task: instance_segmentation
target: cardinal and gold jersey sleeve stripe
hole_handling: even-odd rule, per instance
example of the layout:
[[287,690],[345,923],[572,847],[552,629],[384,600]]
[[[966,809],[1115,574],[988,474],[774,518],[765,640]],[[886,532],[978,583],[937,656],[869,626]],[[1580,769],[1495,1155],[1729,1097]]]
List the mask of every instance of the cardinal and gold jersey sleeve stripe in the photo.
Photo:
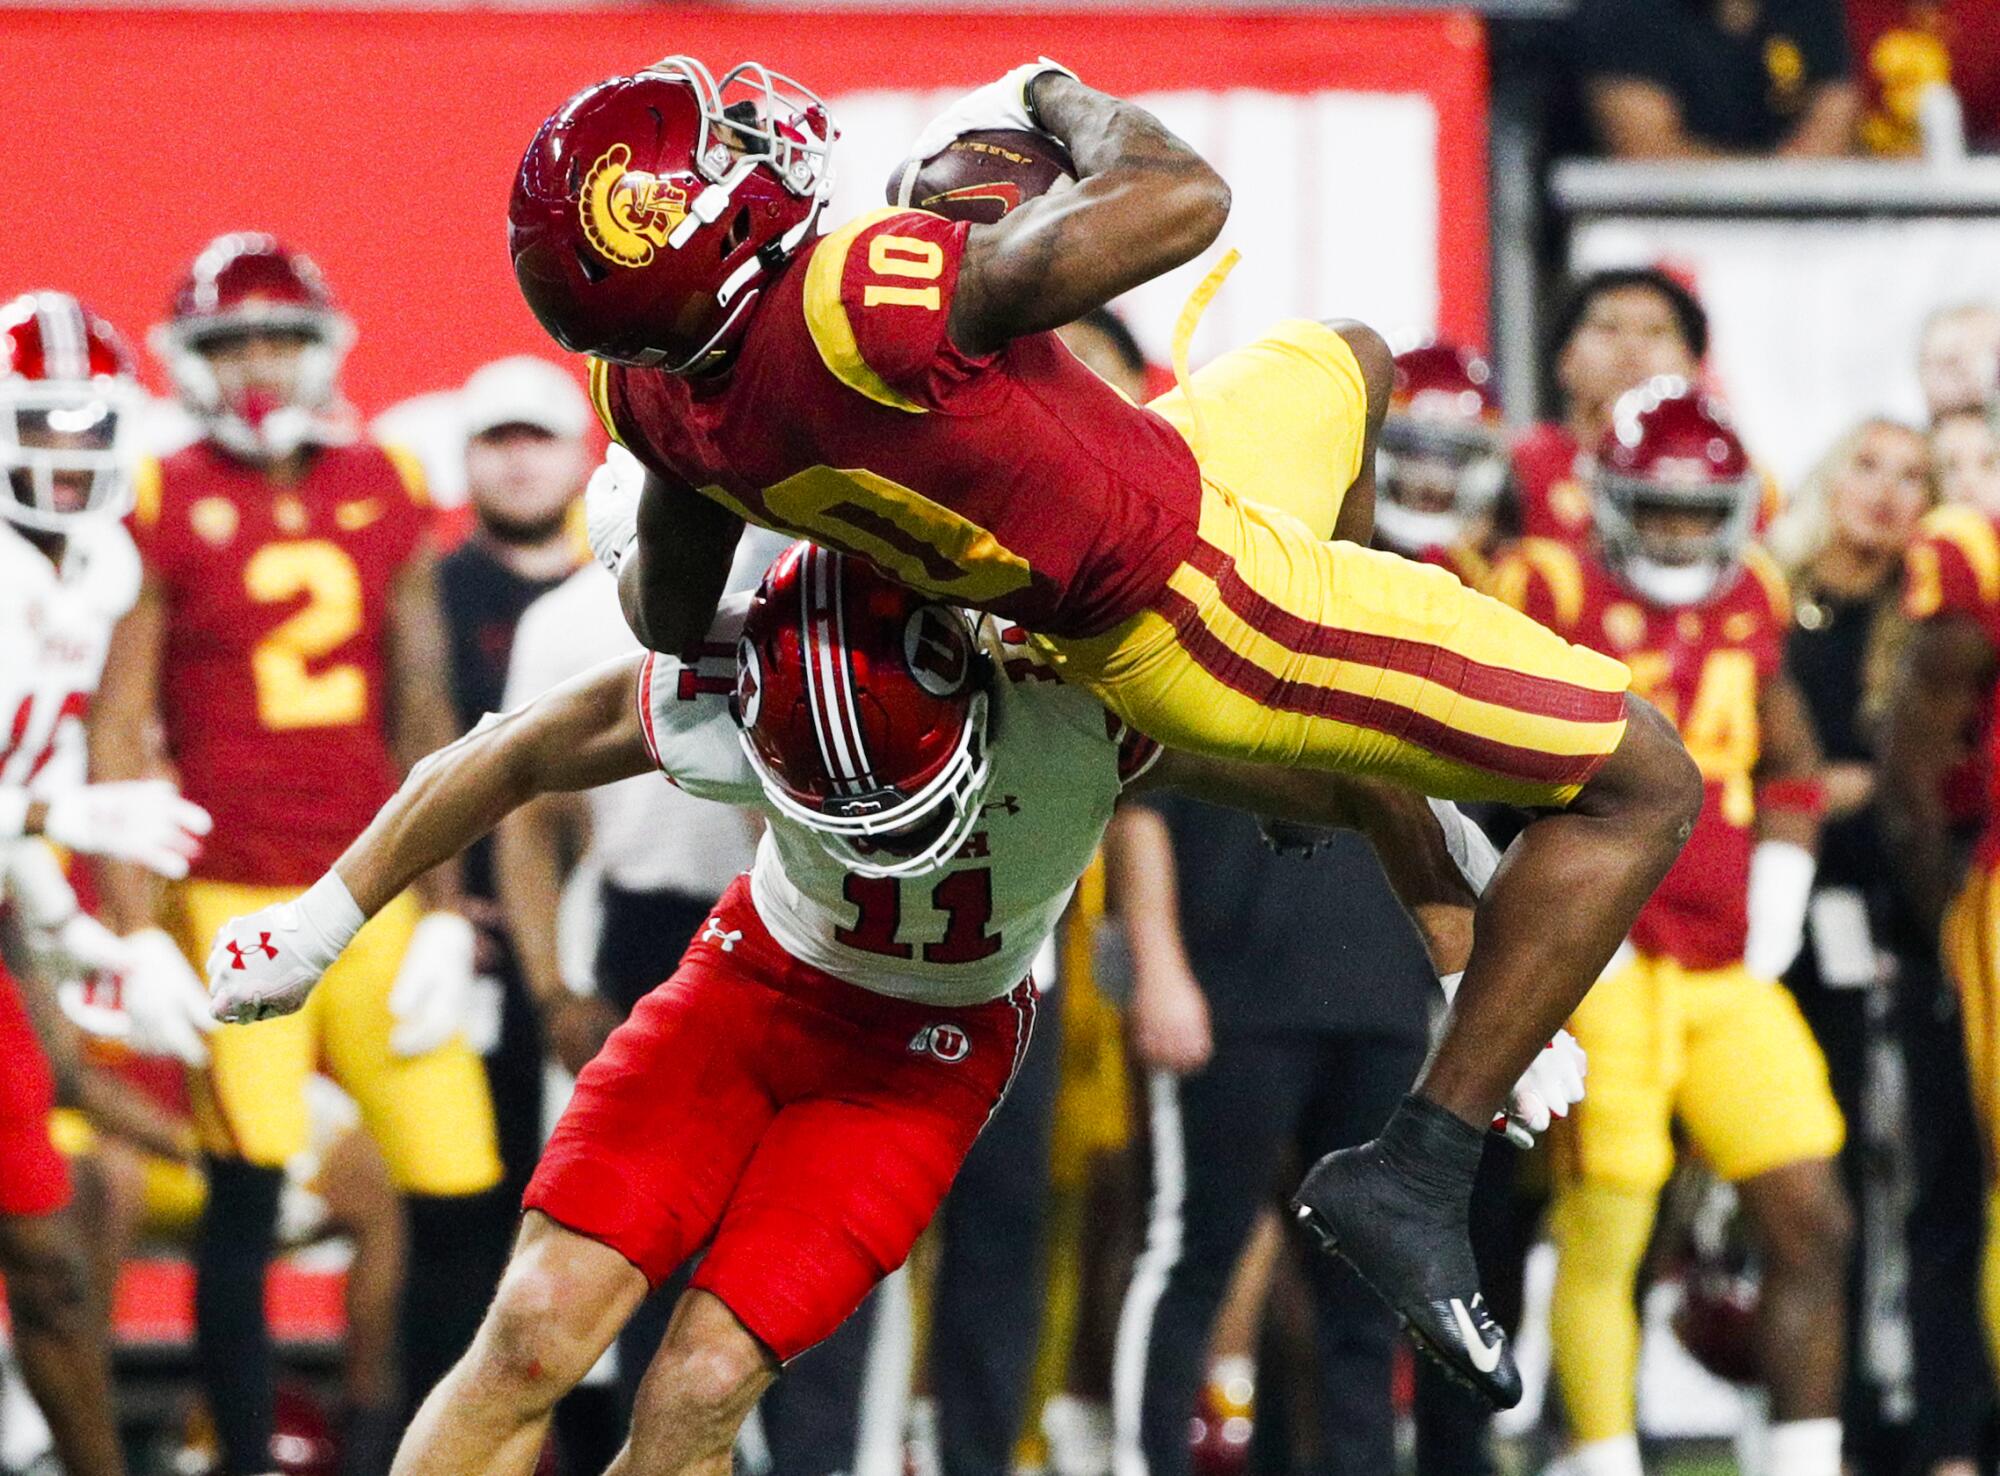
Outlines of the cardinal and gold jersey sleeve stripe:
[[1924,519],[1922,533],[1932,539],[1949,544],[1961,554],[1974,575],[1980,600],[1984,605],[2000,601],[2000,534],[1991,518],[1973,507],[1953,505],[1936,509]]
[[162,502],[162,470],[158,459],[149,456],[140,457],[133,470],[134,520],[141,528],[152,529],[160,522]]
[[1781,629],[1789,627],[1793,616],[1788,581],[1772,556],[1761,547],[1752,544],[1745,552],[1745,566],[1762,587],[1773,617]]
[[419,508],[428,508],[430,504],[426,475],[420,458],[409,448],[398,444],[382,443],[379,447],[392,465],[409,500]]
[[821,241],[809,262],[803,292],[803,308],[808,330],[825,368],[840,382],[873,402],[914,414],[926,413],[927,408],[892,389],[865,359],[841,294],[849,253],[861,233],[886,218],[910,212],[888,208],[871,211]]
[[623,445],[624,441],[616,425],[610,402],[610,364],[603,359],[591,358],[588,362],[588,393],[591,404],[607,436],[615,443]]

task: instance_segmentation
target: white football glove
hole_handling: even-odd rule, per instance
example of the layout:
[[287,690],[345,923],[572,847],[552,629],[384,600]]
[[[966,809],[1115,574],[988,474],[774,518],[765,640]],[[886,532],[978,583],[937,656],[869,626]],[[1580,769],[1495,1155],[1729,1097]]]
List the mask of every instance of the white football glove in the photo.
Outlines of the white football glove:
[[212,829],[212,819],[203,808],[182,798],[173,784],[163,779],[90,784],[63,791],[49,800],[42,832],[49,840],[74,851],[136,863],[171,879],[184,878],[200,848],[200,839]]
[[1583,1099],[1587,1061],[1585,1052],[1569,1032],[1560,1029],[1515,1085],[1510,1094],[1506,1111],[1494,1124],[1511,1142],[1524,1149],[1533,1147],[1536,1135],[1547,1130],[1554,1119],[1566,1118],[1571,1108]]
[[636,520],[645,476],[643,465],[632,454],[614,443],[608,447],[606,458],[588,480],[584,504],[587,539],[595,559],[615,576],[637,538]]
[[1074,79],[1075,75],[1065,67],[1044,57],[1013,69],[999,79],[971,91],[953,102],[922,129],[910,149],[910,158],[928,160],[966,132],[994,130],[1043,131],[1033,119],[1027,103],[1027,89],[1035,78],[1046,72],[1057,72]]
[[122,974],[122,1002],[131,1026],[125,1039],[132,1049],[144,1054],[173,1057],[192,1067],[205,1067],[210,1057],[205,1038],[218,1027],[206,989],[171,937],[160,928],[148,928],[123,939],[131,956]]
[[207,961],[211,1010],[218,1020],[228,1023],[249,1023],[298,1011],[316,983],[366,921],[338,874],[330,871],[300,897],[230,921],[220,929]]
[[1802,951],[1816,865],[1814,854],[1793,842],[1763,839],[1754,847],[1749,871],[1747,901],[1749,919],[1744,961],[1749,972],[1762,979],[1780,980]]
[[394,1021],[389,1043],[392,1053],[401,1058],[420,1056],[441,1047],[463,1029],[474,991],[476,932],[471,922],[459,914],[439,911],[425,915],[414,930],[390,993],[388,1004]]

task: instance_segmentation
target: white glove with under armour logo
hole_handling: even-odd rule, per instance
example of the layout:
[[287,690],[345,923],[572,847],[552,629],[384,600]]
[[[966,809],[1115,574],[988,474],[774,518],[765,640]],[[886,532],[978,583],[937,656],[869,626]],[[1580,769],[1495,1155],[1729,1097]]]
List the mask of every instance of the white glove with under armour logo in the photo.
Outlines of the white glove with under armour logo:
[[126,1044],[139,1053],[172,1057],[198,1068],[208,1064],[209,1052],[205,1037],[218,1027],[206,989],[171,937],[159,928],[149,928],[124,938],[128,956],[121,973],[123,1009],[131,1022]]
[[615,576],[637,538],[636,520],[645,477],[644,467],[632,454],[614,443],[608,447],[606,458],[587,482],[584,507],[587,537],[594,558]]
[[1571,1108],[1583,1099],[1587,1059],[1582,1047],[1568,1031],[1560,1029],[1515,1085],[1509,1097],[1503,1124],[1495,1121],[1509,1139],[1521,1148],[1532,1148],[1537,1134],[1546,1131],[1555,1119],[1566,1118]]
[[470,920],[455,913],[439,911],[425,915],[414,930],[387,1001],[394,1021],[390,1038],[391,1053],[404,1058],[419,1056],[441,1047],[463,1028],[474,992],[476,932]]
[[171,879],[184,878],[213,822],[205,809],[181,797],[174,784],[162,779],[91,784],[63,791],[49,800],[41,832],[51,841],[75,851],[136,863]]
[[1000,78],[963,95],[933,119],[920,132],[909,151],[909,158],[928,160],[965,133],[991,130],[1044,131],[1033,116],[1026,97],[1030,83],[1045,72],[1055,72],[1074,79],[1075,73],[1046,57],[1013,69]]
[[220,929],[207,963],[211,1009],[217,1019],[229,1023],[247,1023],[292,1013],[302,1007],[316,983],[366,921],[340,876],[330,871],[300,897],[230,921]]

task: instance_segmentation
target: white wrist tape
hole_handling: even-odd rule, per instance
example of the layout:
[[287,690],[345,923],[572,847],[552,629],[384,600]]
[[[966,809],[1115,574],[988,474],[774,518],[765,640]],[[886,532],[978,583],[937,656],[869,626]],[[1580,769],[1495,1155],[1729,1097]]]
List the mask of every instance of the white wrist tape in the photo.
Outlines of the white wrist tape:
[[1441,827],[1448,852],[1470,888],[1477,894],[1482,894],[1500,862],[1500,854],[1488,837],[1451,802],[1430,797],[1428,804]]
[[302,958],[322,971],[330,966],[367,921],[337,872],[330,870],[297,900],[296,906],[302,934],[300,952]]
[[1789,969],[1803,946],[1805,924],[1817,865],[1813,853],[1794,843],[1776,840],[1760,841],[1752,852],[1747,893],[1749,919],[1744,962],[1751,973],[1764,978],[1779,978]]

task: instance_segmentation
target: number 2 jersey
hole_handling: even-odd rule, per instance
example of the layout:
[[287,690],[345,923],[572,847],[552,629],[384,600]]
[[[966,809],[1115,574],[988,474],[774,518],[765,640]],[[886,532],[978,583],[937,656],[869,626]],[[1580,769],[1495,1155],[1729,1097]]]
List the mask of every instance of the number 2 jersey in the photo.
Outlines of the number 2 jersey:
[[1748,933],[1747,892],[1756,810],[1754,775],[1760,752],[1759,705],[1762,691],[1780,671],[1791,617],[1785,582],[1769,556],[1755,546],[1708,600],[1687,607],[1645,602],[1594,556],[1548,540],[1528,539],[1516,546],[1496,571],[1493,593],[1568,639],[1617,657],[1632,670],[1632,691],[1656,705],[1675,725],[1705,780],[1704,802],[1696,826],[1680,856],[1634,923],[1630,940],[1641,953],[1668,958],[1690,970],[1717,969],[1741,962]]
[[[2000,653],[2000,522],[1969,506],[1945,506],[1930,512],[1905,556],[1904,613],[1913,620],[1959,617],[1973,621],[1995,651]],[[1982,718],[1985,752],[1947,777],[1945,802],[1955,821],[1983,813],[1985,822],[1975,849],[1975,861],[1985,867],[2000,865],[2000,725],[1994,721],[1994,698],[1989,696]]]
[[429,526],[421,476],[413,462],[368,443],[321,448],[296,486],[276,486],[261,472],[202,441],[140,471],[131,530],[165,609],[158,701],[167,749],[186,796],[207,808],[216,821],[194,873],[204,879],[268,886],[307,885],[325,870],[395,790],[401,778],[387,739],[387,653],[392,585]]
[[805,247],[764,292],[731,368],[711,381],[593,361],[591,395],[608,432],[661,478],[699,490],[749,520],[862,557],[908,587],[1018,621],[1040,634],[1071,638],[1103,632],[1149,606],[1197,544],[1202,482],[1190,447],[1165,419],[1122,398],[1049,333],[1028,334],[985,356],[963,353],[945,333],[969,227],[923,212],[889,210],[869,214]]
[[1054,670],[1025,646],[1023,633],[983,622],[981,635],[996,667],[991,718],[993,771],[980,824],[957,855],[935,872],[901,879],[855,875],[825,851],[808,829],[767,806],[728,709],[736,674],[734,650],[749,599],[737,596],[725,601],[708,641],[689,661],[653,654],[640,670],[639,703],[650,753],[665,776],[692,795],[761,810],[768,822],[750,877],[756,912],[777,941],[799,961],[874,992],[944,1007],[970,1005],[1002,996],[1025,978],[1102,838],[1121,790],[1157,757],[1157,746],[1118,723],[1090,695],[1056,681]]
[[45,799],[59,789],[84,783],[86,767],[82,721],[102,674],[112,628],[137,598],[141,565],[125,530],[113,519],[81,520],[68,535],[60,566],[7,522],[0,518],[0,790],[24,790],[32,799]]

